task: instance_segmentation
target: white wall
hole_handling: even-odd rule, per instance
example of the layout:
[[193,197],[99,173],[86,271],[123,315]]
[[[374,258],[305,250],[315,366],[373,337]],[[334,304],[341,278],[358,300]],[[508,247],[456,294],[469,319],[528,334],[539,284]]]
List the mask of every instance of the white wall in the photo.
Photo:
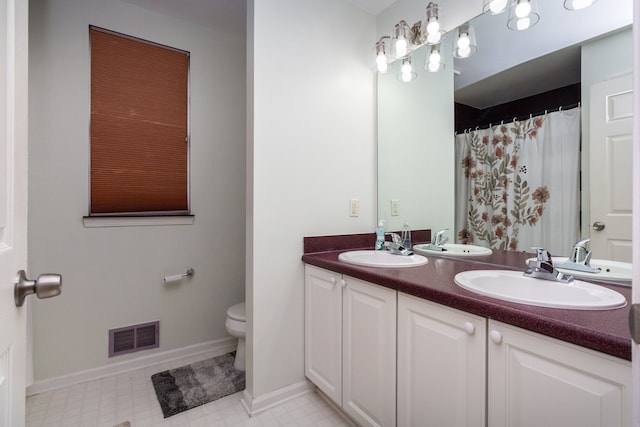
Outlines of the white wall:
[[[378,76],[378,218],[384,220],[386,231],[400,230],[405,220],[415,229],[449,229],[448,235],[453,242],[455,235],[455,217],[454,130],[453,59],[450,53],[450,41],[444,41],[442,51],[442,58],[446,68],[436,73],[427,72],[423,67],[428,52],[425,46],[412,54],[412,62],[418,78],[406,84],[397,79],[400,63],[395,62],[387,73]],[[391,216],[391,199],[399,201],[399,216]]]
[[[438,73],[427,73],[423,68],[427,47],[421,47],[412,56],[413,65],[419,76],[412,83],[401,83],[395,78],[400,65],[395,62],[389,72],[378,76],[378,219],[384,219],[386,230],[399,230],[406,219],[412,228],[449,229],[448,235],[452,242],[455,238],[455,177],[453,165],[455,161],[454,134],[453,71],[453,58],[451,54],[451,37],[442,40],[441,54],[446,67]],[[403,19],[411,26],[423,18],[427,4],[420,0],[398,0],[377,16],[377,36],[391,35],[394,25]],[[440,2],[439,19],[443,31],[451,31],[458,25],[482,12],[482,3],[468,0],[451,0]],[[391,216],[391,199],[399,200],[399,216]]]
[[[210,29],[158,14],[118,1],[88,0],[41,0],[30,4],[30,107],[29,270],[32,277],[45,272],[60,272],[63,276],[63,294],[51,300],[33,300],[35,380],[40,380],[101,366],[150,353],[146,352],[107,359],[107,329],[160,319],[160,349],[149,352],[164,351],[226,337],[224,322],[227,307],[244,299],[245,207],[245,22],[229,22],[229,28]],[[102,228],[83,228],[82,218],[88,209],[90,83],[88,28],[90,24],[191,51],[191,199],[194,225]],[[188,266],[195,269],[195,277],[176,286],[163,286],[162,275],[183,272]],[[222,31],[235,28],[232,38]]]
[[[304,236],[374,231],[376,212],[376,195],[375,92],[372,54],[375,35],[375,18],[344,0],[300,0],[260,0],[249,2],[249,64],[253,64],[249,84],[250,128],[248,141],[249,163],[253,162],[252,177],[247,183],[249,195],[248,208],[247,289],[250,317],[247,392],[256,397],[303,379],[303,314],[304,298],[302,253]],[[360,217],[349,217],[349,201],[351,197],[360,199]]]
[[[384,219],[386,230],[399,230],[406,219],[412,228],[449,229],[448,235],[452,242],[455,238],[455,219],[454,128],[454,96],[453,59],[451,53],[451,36],[442,40],[441,55],[446,68],[438,73],[427,73],[423,68],[427,47],[421,47],[412,56],[413,65],[419,76],[412,83],[402,83],[395,78],[400,66],[397,62],[392,65],[389,72],[378,77],[378,219]],[[426,3],[421,0],[398,0],[377,16],[377,36],[391,35],[395,24],[404,19],[410,26],[424,18]],[[440,1],[439,20],[443,31],[452,31],[458,25],[481,13],[483,3],[467,0]],[[399,200],[399,216],[391,216],[391,199]]]

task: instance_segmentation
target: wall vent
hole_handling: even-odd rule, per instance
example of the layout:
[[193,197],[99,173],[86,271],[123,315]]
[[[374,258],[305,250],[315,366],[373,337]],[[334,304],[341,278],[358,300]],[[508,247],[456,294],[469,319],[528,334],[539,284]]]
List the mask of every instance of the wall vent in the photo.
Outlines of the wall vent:
[[159,347],[159,321],[152,322],[111,329],[109,331],[109,357]]

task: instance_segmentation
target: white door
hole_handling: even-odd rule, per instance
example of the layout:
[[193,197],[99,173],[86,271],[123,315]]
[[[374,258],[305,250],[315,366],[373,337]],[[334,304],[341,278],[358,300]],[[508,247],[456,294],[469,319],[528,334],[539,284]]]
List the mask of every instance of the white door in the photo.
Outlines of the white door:
[[632,153],[633,103],[632,76],[628,75],[595,84],[591,87],[590,141],[590,202],[591,249],[595,258],[631,262],[632,258]]
[[[633,204],[635,213],[633,216],[634,227],[633,252],[634,256],[633,263],[633,286],[632,295],[633,305],[632,310],[637,310],[640,306],[640,186],[640,168],[636,167],[633,173],[633,180],[634,184],[633,191],[634,197]],[[633,45],[635,62],[634,71],[634,87],[637,89],[633,97],[635,110],[640,112],[640,75],[640,42],[638,22],[640,22],[640,0],[634,0],[634,18],[635,24],[633,29],[634,35],[634,40]],[[640,337],[634,335],[634,343],[632,349],[632,360],[633,372],[632,376],[633,384],[633,402],[640,402]],[[640,161],[640,121],[637,114],[634,124],[633,149],[633,163],[638,165]],[[640,405],[635,404],[632,409],[632,425],[636,426],[640,426]]]
[[28,48],[28,2],[24,0],[0,0],[0,427],[12,427],[23,426],[25,422],[26,333],[26,307],[17,308],[14,299],[14,281],[18,270],[26,269],[27,241],[27,121],[28,70],[27,66]]

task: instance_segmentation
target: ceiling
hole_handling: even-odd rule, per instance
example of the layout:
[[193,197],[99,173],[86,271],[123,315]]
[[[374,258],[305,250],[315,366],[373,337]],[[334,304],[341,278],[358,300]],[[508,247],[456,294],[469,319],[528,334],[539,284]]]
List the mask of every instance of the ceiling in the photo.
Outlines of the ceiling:
[[348,0],[357,6],[373,15],[377,15],[392,4],[398,0]]
[[143,8],[162,14],[168,15],[204,26],[213,28],[220,27],[227,27],[230,22],[244,21],[246,18],[246,1],[242,0],[131,0],[121,0],[124,2],[136,5]]
[[[246,14],[246,1],[242,0],[182,0],[178,1],[174,0],[121,0],[127,3],[133,4],[151,10],[183,19],[202,25],[211,27],[223,24],[229,20],[229,17],[235,18],[244,17]],[[349,1],[372,15],[376,15],[398,0],[347,0]]]

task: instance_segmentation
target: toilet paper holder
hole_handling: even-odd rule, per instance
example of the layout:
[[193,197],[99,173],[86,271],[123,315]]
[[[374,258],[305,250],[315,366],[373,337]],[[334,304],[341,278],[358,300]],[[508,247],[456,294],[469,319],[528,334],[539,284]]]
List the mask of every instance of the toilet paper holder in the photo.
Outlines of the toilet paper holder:
[[164,276],[164,283],[167,283],[179,281],[184,278],[188,277],[192,277],[194,274],[194,269],[189,267],[186,271],[180,274],[174,275]]

